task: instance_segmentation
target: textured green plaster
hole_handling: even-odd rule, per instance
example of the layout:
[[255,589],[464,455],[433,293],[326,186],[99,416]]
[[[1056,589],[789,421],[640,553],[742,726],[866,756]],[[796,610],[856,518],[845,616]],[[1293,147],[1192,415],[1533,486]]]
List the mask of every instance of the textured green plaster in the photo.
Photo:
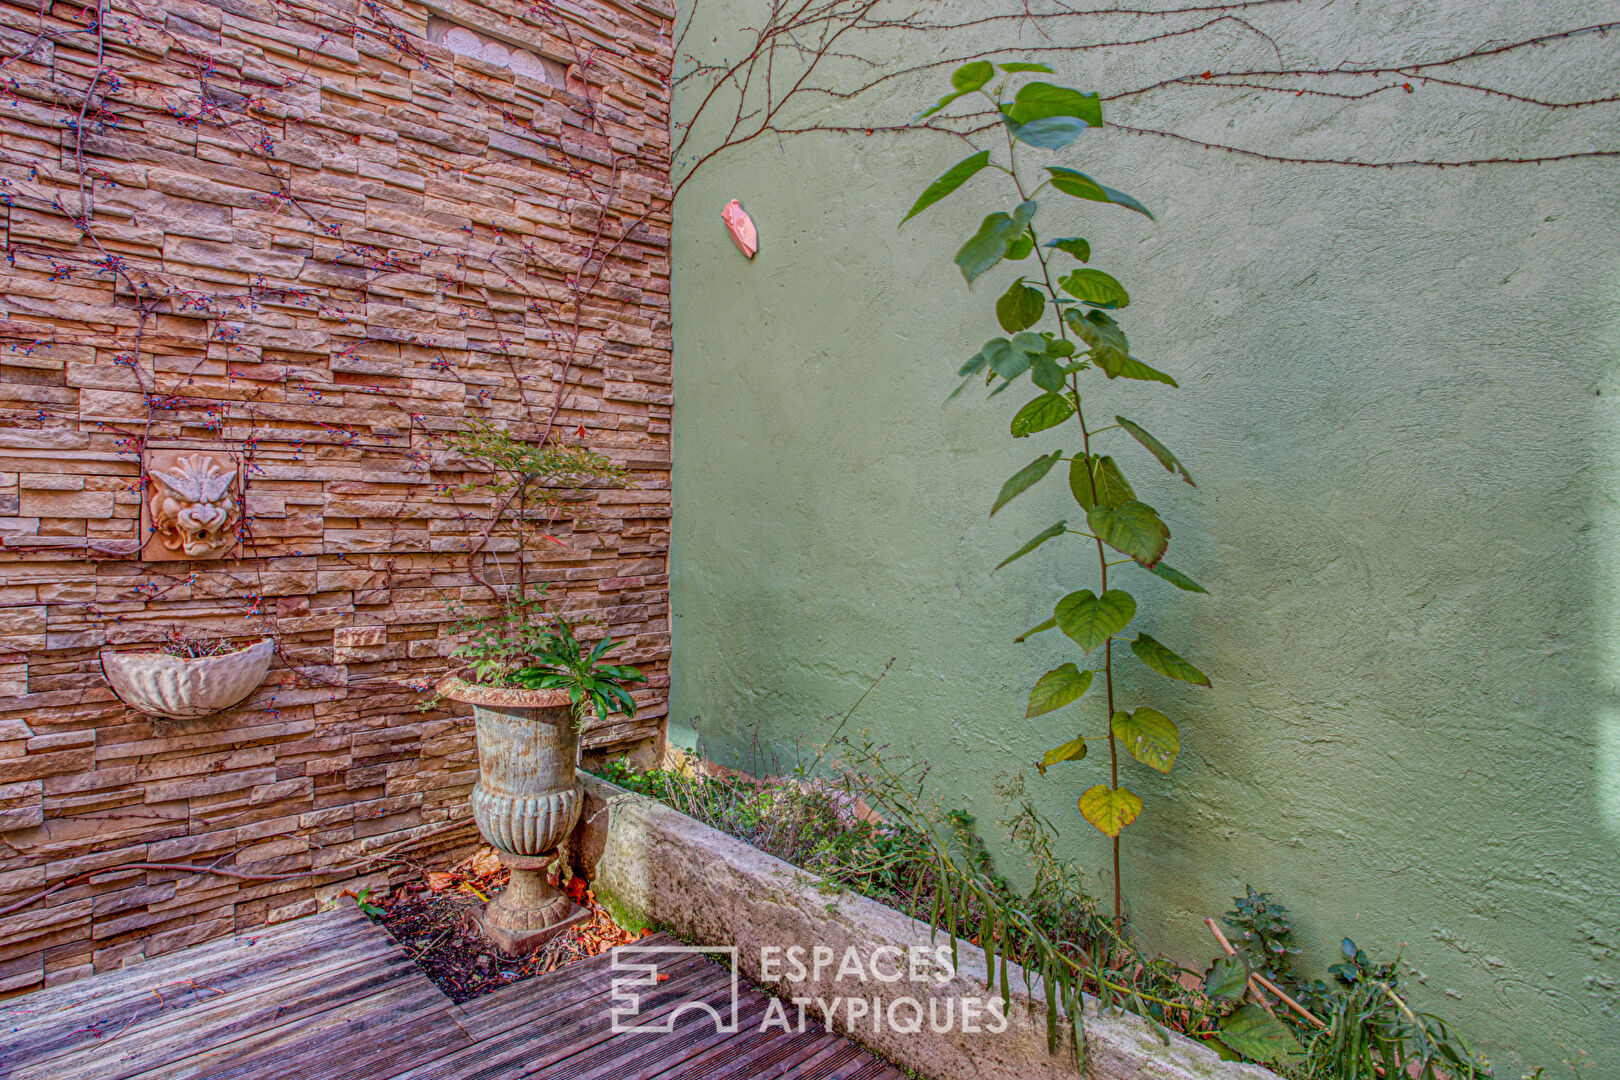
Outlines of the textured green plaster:
[[[1170,778],[1125,766],[1147,809],[1127,834],[1123,876],[1132,917],[1155,944],[1199,964],[1213,952],[1201,922],[1250,881],[1293,907],[1317,969],[1346,934],[1379,955],[1404,945],[1416,997],[1463,1024],[1516,1079],[1515,1068],[1586,1050],[1602,1077],[1620,1060],[1620,518],[1620,169],[1612,160],[1436,172],[1274,165],[1107,131],[1082,138],[1068,161],[1146,201],[1159,223],[1105,207],[1079,209],[1074,228],[1133,292],[1125,322],[1142,359],[1176,373],[1185,389],[1107,385],[1089,399],[1097,410],[1136,417],[1187,460],[1201,486],[1184,489],[1128,444],[1118,457],[1174,530],[1170,560],[1214,593],[1198,598],[1135,574],[1141,626],[1210,672],[1213,691],[1176,687],[1127,666],[1123,702],[1156,704],[1181,722],[1184,752]],[[1091,584],[1083,553],[1053,545],[991,577],[994,564],[1067,510],[1053,481],[987,519],[999,483],[1059,438],[1007,439],[1008,405],[966,396],[942,408],[956,365],[996,331],[988,303],[1017,271],[993,271],[969,297],[950,256],[985,211],[978,182],[897,233],[894,227],[918,190],[964,152],[939,140],[816,136],[756,143],[719,160],[681,193],[675,225],[676,383],[672,731],[755,768],[816,742],[892,656],[896,663],[851,726],[931,764],[934,791],[996,828],[996,778],[1020,769],[1102,891],[1106,844],[1073,810],[1078,793],[1103,774],[1095,758],[1036,777],[1030,763],[1069,733],[1068,712],[1024,721],[1024,695],[1037,674],[1073,656],[1061,639],[1012,644],[1067,589]],[[1288,57],[1412,58],[1599,20],[1605,5],[1381,1],[1309,4],[1256,13]],[[1400,127],[1401,110],[1359,107],[1302,122],[1293,100],[1193,95],[1160,99],[1143,123],[1309,153],[1406,157],[1448,134]],[[1620,109],[1544,113],[1480,99],[1461,147],[1549,151],[1620,145]],[[1612,38],[1600,49],[1530,51],[1496,68],[1507,82],[1569,96],[1612,91],[1620,76]],[[1201,70],[1211,53],[1194,51],[1072,65],[1061,77],[1106,92],[1156,71]],[[756,24],[760,0],[705,0],[691,40],[724,56],[728,27]],[[740,257],[717,215],[738,197],[761,229],[757,259]],[[1226,40],[1224,62],[1273,62],[1268,51]],[[938,88],[906,83],[893,91],[920,104]]]

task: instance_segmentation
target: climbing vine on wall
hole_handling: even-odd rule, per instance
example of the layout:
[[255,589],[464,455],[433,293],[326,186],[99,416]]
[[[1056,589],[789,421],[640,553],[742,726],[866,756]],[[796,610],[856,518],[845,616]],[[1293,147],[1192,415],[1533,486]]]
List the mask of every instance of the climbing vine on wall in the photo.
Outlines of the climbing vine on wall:
[[[689,35],[712,0],[693,0],[676,43],[677,79],[697,105],[677,119],[673,153],[677,191],[710,162],[736,147],[759,140],[831,134],[900,137],[936,136],[966,142],[999,124],[993,109],[921,116],[927,81],[969,62],[1032,59],[1060,71],[1094,58],[1119,69],[1157,73],[1101,88],[1101,99],[1130,111],[1110,110],[1109,130],[1277,164],[1380,168],[1454,168],[1617,157],[1620,146],[1565,136],[1552,126],[1558,115],[1620,104],[1620,89],[1600,83],[1620,20],[1548,26],[1534,35],[1391,60],[1306,55],[1267,27],[1304,9],[1305,0],[1265,0],[1086,7],[1030,0],[982,10],[911,0],[761,0],[758,19],[723,42],[700,43]],[[1152,107],[1177,95],[1197,95],[1219,118],[1281,99],[1298,112],[1322,106],[1338,110],[1371,101],[1383,111],[1378,122],[1440,133],[1439,143],[1456,142],[1455,153],[1389,158],[1293,151],[1285,145],[1235,141],[1154,121]],[[1494,61],[1531,53],[1547,68],[1552,49],[1584,62],[1583,83],[1560,91],[1529,85]],[[1466,142],[1467,117],[1480,108],[1523,109],[1520,141],[1489,147]],[[896,66],[882,61],[900,53],[906,38],[927,38],[929,60]],[[1338,17],[1312,11],[1313,19]]]
[[[486,552],[499,500],[467,497],[469,461],[454,452],[453,436],[468,426],[411,410],[397,380],[337,376],[293,363],[270,372],[256,365],[264,320],[285,326],[288,312],[332,329],[326,368],[364,373],[373,352],[404,340],[434,350],[435,334],[376,333],[363,316],[368,300],[414,294],[469,315],[488,315],[492,293],[502,297],[488,349],[505,378],[466,369],[451,346],[436,350],[431,377],[461,384],[469,416],[505,414],[504,425],[537,446],[586,443],[587,429],[559,423],[586,380],[599,380],[604,360],[625,355],[625,324],[646,325],[632,281],[668,219],[667,144],[623,139],[626,118],[606,95],[609,65],[550,0],[519,5],[513,14],[567,61],[567,84],[552,91],[558,110],[521,106],[477,65],[468,66],[430,43],[402,10],[367,0],[351,10],[271,0],[256,15],[283,26],[288,66],[257,70],[217,48],[218,8],[99,1],[71,6],[44,0],[37,5],[0,5],[0,105],[20,120],[61,130],[59,154],[18,143],[0,154],[0,203],[7,216],[5,253],[14,282],[38,277],[77,298],[103,297],[102,316],[87,302],[71,314],[107,329],[88,333],[16,320],[0,326],[13,356],[34,356],[68,344],[108,350],[139,391],[137,414],[93,423],[117,455],[137,464],[153,439],[198,438],[239,452],[249,493],[268,461],[313,463],[348,450],[381,456],[388,472],[428,478],[366,508],[387,532],[371,549],[385,555],[383,570],[362,593],[385,594],[412,562],[399,554],[402,523],[426,501],[453,506],[470,575],[482,582],[476,559],[526,560],[522,551]],[[441,82],[445,96],[495,130],[514,132],[537,149],[533,163],[491,156],[448,130],[424,135],[447,149],[429,181],[472,189],[518,164],[553,176],[551,206],[572,226],[565,236],[511,235],[497,222],[465,224],[459,241],[398,245],[343,210],[295,128],[318,143],[334,126],[321,109],[333,68],[371,56]],[[181,148],[208,162],[228,162],[249,194],[240,207],[310,238],[314,282],[292,284],[252,271],[247,284],[210,287],[207,277],[139,251],[124,190],[131,161],[185,167]],[[250,512],[239,524],[242,560],[228,566],[156,565],[121,593],[81,605],[88,626],[122,624],[130,604],[207,594],[238,600],[248,630],[283,637],[258,555],[282,551]],[[76,553],[93,560],[127,560],[139,550],[140,539],[12,535],[0,539],[5,551],[22,558]],[[280,404],[301,401],[314,408],[359,393],[398,418],[370,430],[328,418],[289,433]],[[205,323],[207,349],[177,363],[160,324],[177,316]],[[654,47],[616,57],[665,98],[670,74],[665,52]],[[6,425],[45,432],[80,421],[47,405]],[[326,681],[319,665],[294,662],[283,684]],[[590,513],[587,505],[552,509],[551,519]]]

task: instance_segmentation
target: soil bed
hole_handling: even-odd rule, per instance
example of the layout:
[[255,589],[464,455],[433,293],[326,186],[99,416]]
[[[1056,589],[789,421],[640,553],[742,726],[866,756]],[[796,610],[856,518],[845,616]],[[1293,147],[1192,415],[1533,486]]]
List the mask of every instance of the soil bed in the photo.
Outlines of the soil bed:
[[490,849],[484,849],[451,871],[427,873],[423,879],[398,886],[390,896],[375,905],[382,910],[376,917],[432,982],[457,1004],[635,940],[616,925],[577,877],[563,886],[572,898],[593,913],[592,921],[564,932],[530,955],[508,956],[481,935],[477,918],[484,901],[505,886],[507,874]]

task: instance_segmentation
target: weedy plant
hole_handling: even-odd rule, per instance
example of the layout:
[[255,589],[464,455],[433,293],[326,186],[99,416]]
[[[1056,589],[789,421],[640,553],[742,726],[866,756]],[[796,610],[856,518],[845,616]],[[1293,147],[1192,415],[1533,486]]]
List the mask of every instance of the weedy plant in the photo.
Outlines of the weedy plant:
[[[839,886],[883,902],[950,934],[954,951],[960,938],[984,949],[992,988],[1011,995],[1021,966],[1025,993],[1045,993],[1048,1046],[1057,1052],[1065,1042],[1084,1068],[1083,993],[1094,996],[1102,1008],[1130,1011],[1148,1020],[1166,1038],[1172,1029],[1199,1040],[1225,1057],[1268,1064],[1290,1080],[1486,1080],[1491,1069],[1447,1023],[1415,1009],[1397,988],[1396,964],[1374,964],[1347,940],[1345,962],[1329,969],[1333,982],[1306,984],[1275,958],[1295,956],[1291,918],[1282,903],[1250,888],[1226,917],[1241,953],[1219,958],[1201,974],[1151,952],[1086,889],[1080,867],[1057,853],[1058,827],[1038,812],[1019,775],[1001,781],[997,794],[1016,810],[1001,822],[1013,851],[1025,857],[1022,889],[1000,874],[970,814],[941,807],[926,795],[927,766],[894,758],[871,740],[836,737],[814,755],[833,774],[808,777],[801,768],[786,776],[714,775],[686,766],[638,774],[620,762],[609,763],[603,777],[654,798]],[[1246,998],[1260,957],[1270,957],[1279,982],[1316,1012],[1317,1024],[1278,1008],[1277,1016]]]
[[204,658],[229,654],[244,647],[227,638],[207,636],[196,636],[182,630],[170,628],[159,646],[159,651],[166,655],[184,659]]
[[[1037,457],[1005,482],[990,509],[992,515],[1066,462],[1068,491],[1083,522],[1061,519],[1037,534],[1000,563],[996,570],[1059,538],[1077,538],[1096,551],[1096,585],[1069,592],[1056,602],[1052,616],[1014,640],[1020,641],[1055,628],[1081,648],[1082,663],[1067,662],[1040,676],[1029,695],[1026,717],[1041,717],[1079,701],[1102,675],[1101,731],[1078,722],[1072,737],[1044,753],[1040,769],[1085,758],[1093,742],[1108,747],[1108,780],[1088,787],[1078,799],[1079,813],[1113,841],[1114,915],[1123,917],[1120,883],[1120,833],[1143,812],[1142,798],[1120,780],[1120,750],[1151,769],[1168,774],[1180,751],[1179,727],[1164,711],[1138,700],[1123,708],[1124,688],[1116,682],[1114,645],[1133,622],[1138,606],[1135,596],[1119,586],[1119,566],[1133,566],[1180,590],[1206,592],[1194,580],[1163,562],[1171,532],[1156,510],[1140,498],[1101,437],[1128,436],[1173,476],[1194,483],[1184,464],[1142,425],[1121,415],[1101,424],[1088,410],[1080,388],[1085,377],[1089,396],[1107,380],[1128,379],[1176,387],[1176,379],[1132,356],[1125,332],[1110,313],[1129,304],[1129,293],[1113,275],[1088,265],[1093,254],[1088,240],[1074,235],[1046,236],[1036,224],[1043,206],[1036,196],[1057,195],[1068,210],[1077,202],[1111,205],[1153,217],[1139,201],[1065,165],[1047,164],[1037,184],[1021,157],[1064,149],[1103,120],[1099,95],[1040,81],[1025,81],[1009,96],[1010,82],[1032,73],[1051,73],[1044,64],[978,61],[963,65],[952,74],[952,90],[917,119],[932,115],[964,98],[981,98],[990,105],[1005,146],[979,150],[951,167],[920,195],[901,225],[986,171],[998,175],[1016,205],[989,213],[954,258],[968,286],[1002,263],[1032,261],[994,302],[995,318],[1010,337],[994,337],[961,366],[961,390],[981,377],[993,398],[1028,378],[1038,394],[1020,407],[1010,421],[1011,438],[1023,439],[1049,432],[1071,433],[1075,441]],[[1202,671],[1147,633],[1137,631],[1128,648],[1146,667],[1164,677],[1208,688],[1210,681]]]
[[1375,963],[1348,937],[1341,944],[1344,961],[1328,967],[1334,983],[1317,982],[1301,991],[1306,1004],[1326,1018],[1327,1029],[1314,1034],[1306,1048],[1311,1080],[1380,1080],[1387,1077],[1408,1077],[1412,1080],[1488,1080],[1493,1074],[1490,1064],[1473,1050],[1465,1038],[1438,1016],[1416,1010],[1399,991],[1399,957],[1388,963]]
[[1234,899],[1235,908],[1222,918],[1233,932],[1232,942],[1244,955],[1252,970],[1279,984],[1292,984],[1296,982],[1291,960],[1302,952],[1292,941],[1293,924],[1284,906],[1273,900],[1269,894],[1258,892],[1251,886],[1246,886],[1246,896]]

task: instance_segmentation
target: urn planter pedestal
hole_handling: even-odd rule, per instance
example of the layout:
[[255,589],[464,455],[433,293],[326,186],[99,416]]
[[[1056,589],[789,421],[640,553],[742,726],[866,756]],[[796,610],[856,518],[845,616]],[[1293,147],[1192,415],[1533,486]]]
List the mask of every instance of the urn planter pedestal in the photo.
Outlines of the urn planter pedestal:
[[452,677],[438,684],[441,695],[474,707],[480,774],[470,799],[475,821],[482,837],[493,846],[510,873],[509,885],[485,906],[480,920],[485,936],[508,954],[532,952],[561,931],[588,919],[589,913],[547,882],[545,871],[555,859],[556,849],[573,832],[584,798],[575,770],[579,742],[567,693],[481,686]]

